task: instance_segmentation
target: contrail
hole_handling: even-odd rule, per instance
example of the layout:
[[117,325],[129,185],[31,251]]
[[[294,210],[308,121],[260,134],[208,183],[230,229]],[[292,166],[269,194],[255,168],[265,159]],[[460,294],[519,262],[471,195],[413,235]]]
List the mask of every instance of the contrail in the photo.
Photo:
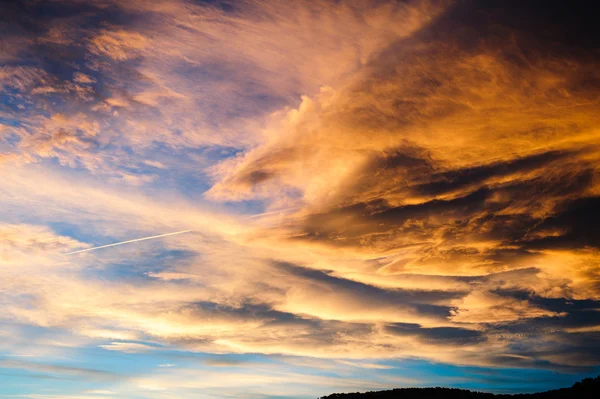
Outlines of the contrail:
[[164,237],[169,236],[190,232],[193,230],[185,230],[181,231],[152,236],[141,238],[124,241],[105,245],[84,249],[61,254],[63,256],[95,250],[110,247],[136,242],[147,240]]

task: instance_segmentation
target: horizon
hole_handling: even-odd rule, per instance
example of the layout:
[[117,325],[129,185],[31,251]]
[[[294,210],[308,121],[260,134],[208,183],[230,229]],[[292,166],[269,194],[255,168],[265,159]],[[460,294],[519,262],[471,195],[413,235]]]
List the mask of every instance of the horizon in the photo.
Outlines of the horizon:
[[494,393],[530,393],[562,388],[600,374],[600,29],[590,1],[539,0],[9,0],[0,3],[0,397],[42,399],[152,399],[189,398],[314,399],[337,393],[438,386]]

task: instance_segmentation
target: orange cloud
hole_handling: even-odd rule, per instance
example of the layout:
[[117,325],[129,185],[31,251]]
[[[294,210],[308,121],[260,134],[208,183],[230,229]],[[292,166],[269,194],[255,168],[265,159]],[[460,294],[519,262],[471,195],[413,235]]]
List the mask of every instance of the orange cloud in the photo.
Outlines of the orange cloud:
[[[6,220],[0,227],[0,305],[7,320],[69,332],[79,339],[73,343],[128,353],[175,348],[216,353],[262,353],[339,360],[345,366],[379,369],[373,358],[417,357],[463,365],[526,367],[571,367],[586,348],[585,334],[597,332],[599,324],[598,164],[600,149],[597,59],[562,36],[549,15],[527,17],[542,27],[534,31],[482,2],[240,2],[234,10],[187,2],[108,2],[91,2],[90,15],[99,16],[100,24],[84,15],[40,27],[40,39],[24,36],[23,55],[10,45],[10,65],[0,68],[0,83],[12,108],[2,108],[2,183],[0,201]],[[89,246],[180,230],[194,230],[193,234],[63,258],[56,255]],[[156,377],[134,380],[136,387],[150,391],[209,387],[163,370]],[[128,267],[121,279],[97,278],[117,267]],[[133,19],[111,20],[105,5]],[[47,226],[60,226],[81,239],[70,238]],[[13,368],[40,369],[34,364],[11,363]],[[34,41],[41,56],[31,56]],[[293,375],[275,381],[304,379]],[[589,365],[600,359],[594,350]],[[271,382],[264,374],[255,381]]]

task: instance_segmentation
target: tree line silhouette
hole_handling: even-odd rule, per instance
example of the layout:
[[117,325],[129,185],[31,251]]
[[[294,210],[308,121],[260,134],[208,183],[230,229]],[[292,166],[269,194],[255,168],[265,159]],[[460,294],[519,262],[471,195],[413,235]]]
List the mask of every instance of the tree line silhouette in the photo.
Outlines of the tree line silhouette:
[[359,393],[334,394],[322,397],[319,399],[510,399],[595,399],[600,397],[600,376],[593,378],[587,378],[574,384],[572,387],[564,388],[529,394],[496,394],[473,391],[455,388],[443,388],[439,387],[431,388],[404,388],[382,391]]

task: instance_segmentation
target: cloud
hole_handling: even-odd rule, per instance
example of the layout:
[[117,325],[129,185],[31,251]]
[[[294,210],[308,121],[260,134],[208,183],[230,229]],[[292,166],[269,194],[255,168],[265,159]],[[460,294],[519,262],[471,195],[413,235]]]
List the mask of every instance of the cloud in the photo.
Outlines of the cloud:
[[83,368],[79,368],[57,365],[39,363],[17,360],[2,360],[0,363],[0,367],[4,368],[19,369],[53,375],[66,376],[70,378],[86,378],[104,380],[118,379],[119,377],[107,371],[101,370]]
[[113,342],[106,345],[100,345],[101,348],[111,351],[117,351],[127,353],[136,353],[149,351],[155,349],[154,347],[144,344],[129,342]]
[[[11,152],[15,158],[57,157],[70,166],[82,166],[98,173],[128,177],[133,166],[139,174],[140,162],[128,152],[131,146],[150,155],[157,144],[181,153],[207,145],[233,145],[247,147],[256,144],[264,118],[282,106],[295,105],[298,94],[317,92],[320,85],[342,79],[368,61],[385,43],[411,33],[443,8],[418,3],[403,5],[380,4],[373,8],[346,4],[333,5],[325,1],[291,4],[279,1],[266,4],[252,1],[240,3],[234,12],[207,4],[171,0],[160,6],[149,4],[132,6],[126,1],[54,2],[44,7],[34,4],[9,9],[14,21],[27,20],[29,24],[12,23],[7,26],[10,37],[28,38],[13,62],[4,68],[3,79],[20,89],[20,93],[4,93],[13,105],[22,108],[16,125],[6,127],[20,137],[37,142],[46,135],[46,115],[61,114],[64,120],[72,120],[77,115],[98,126],[93,147],[76,146],[60,151],[38,150],[37,146],[15,147]],[[331,28],[331,20],[344,21],[343,30]],[[388,23],[401,19],[403,24]],[[178,163],[175,156],[168,163]]]
[[117,61],[122,61],[137,57],[136,53],[148,46],[147,40],[141,35],[135,32],[129,32],[122,30],[107,30],[99,33],[91,39],[88,49],[92,54],[105,56]]
[[[277,251],[264,251],[261,243],[251,239],[263,227],[247,224],[243,230],[231,220],[199,213],[197,208],[181,206],[173,213],[170,205],[95,189],[78,184],[79,192],[66,195],[60,190],[62,179],[47,176],[44,183],[44,202],[52,209],[67,209],[75,213],[62,221],[82,217],[78,209],[86,209],[89,220],[101,220],[111,215],[110,221],[144,229],[150,226],[193,227],[210,241],[203,243],[191,236],[161,243],[168,247],[150,252],[157,259],[172,245],[198,253],[178,266],[172,263],[158,264],[155,272],[141,279],[107,282],[57,275],[46,278],[43,292],[24,275],[19,291],[35,297],[35,303],[23,296],[24,303],[11,300],[12,315],[22,322],[54,328],[68,329],[85,337],[129,340],[142,338],[190,350],[223,353],[258,352],[274,354],[280,353],[304,356],[362,358],[418,356],[435,360],[484,365],[493,363],[491,357],[472,358],[467,348],[463,354],[455,348],[458,331],[469,337],[486,337],[491,325],[534,319],[568,320],[569,309],[544,306],[529,295],[530,290],[549,297],[572,296],[572,281],[546,274],[543,267],[490,274],[451,276],[391,274],[389,278],[369,274],[370,262],[362,265],[363,274],[334,261],[337,253],[307,251],[299,258],[296,244],[280,241]],[[76,267],[91,270],[99,265],[106,269],[117,254],[107,253],[101,257],[87,255],[74,263],[63,263],[63,267]],[[385,327],[390,323],[414,323],[408,334],[399,335]],[[515,298],[499,295],[497,289],[522,289],[527,295]],[[490,340],[469,338],[460,342],[463,347],[490,345]],[[130,350],[129,343],[113,341],[102,348]],[[522,339],[516,335],[503,342],[494,342],[497,351],[507,350],[510,341]],[[300,258],[317,262],[303,267],[289,263]],[[47,263],[62,250],[43,251]],[[56,210],[49,214],[42,209],[36,217],[51,220]],[[6,179],[14,188],[25,194],[17,180]],[[314,269],[325,263],[335,269],[328,271]],[[271,256],[288,259],[287,263],[273,262]],[[80,248],[81,242],[70,242],[72,248]],[[231,270],[223,269],[223,262],[231,266]],[[155,278],[174,274],[177,278]],[[243,261],[244,270],[234,267]],[[148,343],[137,341],[145,349]]]
[[490,323],[505,322],[530,318],[556,316],[560,316],[560,314],[536,308],[527,301],[520,301],[510,298],[503,298],[490,293],[474,292],[460,301],[460,304],[452,316],[452,319],[458,322],[471,322]]
[[[208,396],[223,397],[221,387],[235,380],[235,391],[263,395],[288,383],[300,388],[309,377],[322,388],[356,389],[371,386],[365,381],[262,369],[268,362],[239,361],[240,356],[259,353],[301,368],[347,371],[356,367],[385,377],[391,368],[383,360],[416,358],[462,366],[539,368],[581,372],[598,363],[599,244],[597,231],[599,198],[598,59],[589,12],[552,1],[545,4],[485,1],[332,2],[328,1],[136,2],[105,0],[11,4],[0,73],[0,165],[2,169],[0,243],[0,306],[4,323],[2,350],[16,354],[29,338],[31,354],[47,355],[86,346],[105,355],[152,358],[152,365],[169,365],[171,352],[208,353],[199,363],[211,369],[201,381],[193,378],[199,372],[178,358],[176,367],[160,367],[131,377],[127,383],[152,398],[204,390]],[[8,359],[2,367],[70,377],[94,375],[94,371]],[[193,233],[63,257],[57,254],[191,228]],[[54,332],[47,339],[23,333],[29,327]],[[99,395],[117,388],[91,387],[84,395]],[[372,387],[387,387],[403,381],[384,378]]]
[[25,253],[32,255],[36,253],[51,252],[56,252],[63,249],[68,249],[75,248],[83,244],[69,237],[56,235],[47,226],[38,226],[23,224],[16,225],[14,224],[2,224],[0,227],[0,233],[3,243],[2,248],[6,256],[18,253]]

